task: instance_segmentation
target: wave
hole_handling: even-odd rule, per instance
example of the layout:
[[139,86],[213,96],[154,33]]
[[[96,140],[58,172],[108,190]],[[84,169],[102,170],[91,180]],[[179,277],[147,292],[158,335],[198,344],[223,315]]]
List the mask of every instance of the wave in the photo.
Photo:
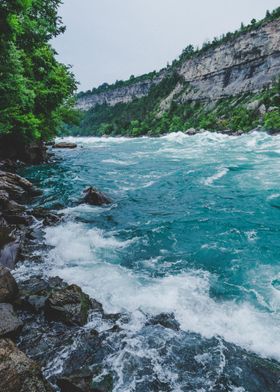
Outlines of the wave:
[[218,172],[204,180],[203,182],[206,186],[210,186],[211,185],[216,181],[220,179],[226,175],[229,171],[229,169],[227,168],[223,168],[218,171]]
[[279,317],[273,314],[260,312],[247,302],[238,304],[232,301],[218,301],[211,297],[210,292],[211,283],[213,276],[209,273],[198,271],[191,271],[182,273],[176,276],[166,276],[162,278],[150,278],[145,275],[136,273],[119,265],[112,264],[112,260],[117,260],[117,251],[136,242],[138,238],[128,241],[121,241],[101,230],[95,229],[87,229],[85,225],[70,222],[56,227],[46,229],[46,243],[55,247],[49,254],[49,274],[58,275],[70,283],[75,283],[79,285],[89,294],[102,303],[106,311],[115,313],[124,311],[134,314],[140,310],[148,314],[157,314],[163,312],[173,312],[180,323],[182,330],[196,332],[207,338],[220,336],[229,342],[236,344],[264,356],[280,360],[280,343],[278,337],[280,333]]

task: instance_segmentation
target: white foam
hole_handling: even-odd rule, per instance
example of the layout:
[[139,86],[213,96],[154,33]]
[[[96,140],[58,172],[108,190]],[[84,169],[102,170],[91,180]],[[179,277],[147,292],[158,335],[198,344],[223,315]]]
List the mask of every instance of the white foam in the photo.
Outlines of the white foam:
[[221,168],[223,169],[219,169],[219,171],[213,175],[204,180],[203,183],[208,186],[210,186],[216,181],[220,179],[226,175],[229,171],[229,169],[227,168]]
[[68,223],[55,228],[48,228],[46,236],[47,243],[56,247],[49,255],[50,269],[50,275],[59,275],[70,283],[78,284],[93,297],[102,302],[106,311],[111,312],[127,311],[134,313],[140,310],[149,313],[173,312],[180,323],[182,329],[198,333],[207,338],[220,335],[228,341],[265,356],[280,360],[280,324],[279,315],[268,313],[262,313],[247,303],[238,304],[231,301],[219,302],[210,297],[211,274],[203,272],[196,272],[192,271],[175,276],[169,276],[162,278],[149,278],[139,275],[118,265],[109,264],[104,262],[104,253],[99,259],[97,250],[113,251],[121,247],[128,246],[129,242],[121,242],[112,236],[108,236],[100,230],[87,230],[82,225],[75,223]]
[[162,136],[161,139],[169,141],[174,142],[180,143],[185,141],[189,136],[180,131],[179,132],[175,132]]
[[46,229],[45,234],[46,243],[54,247],[51,253],[56,262],[60,261],[60,264],[64,265],[64,263],[74,262],[89,261],[91,264],[94,260],[95,262],[96,252],[103,249],[108,252],[120,248],[127,246],[132,242],[130,241],[126,241],[122,242],[117,240],[112,236],[106,235],[101,229],[86,229],[84,224],[69,221],[55,227],[50,227]]

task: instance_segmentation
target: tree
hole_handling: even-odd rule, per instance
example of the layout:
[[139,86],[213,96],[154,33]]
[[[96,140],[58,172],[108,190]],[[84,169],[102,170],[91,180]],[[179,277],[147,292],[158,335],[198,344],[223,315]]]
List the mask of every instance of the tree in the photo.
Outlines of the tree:
[[64,121],[74,120],[73,101],[72,97],[76,87],[75,79],[69,68],[56,60],[56,53],[49,43],[51,39],[64,32],[65,28],[57,12],[62,0],[1,0],[0,7],[0,138],[7,134],[10,139],[19,140],[24,144],[37,140],[47,140],[54,136]]

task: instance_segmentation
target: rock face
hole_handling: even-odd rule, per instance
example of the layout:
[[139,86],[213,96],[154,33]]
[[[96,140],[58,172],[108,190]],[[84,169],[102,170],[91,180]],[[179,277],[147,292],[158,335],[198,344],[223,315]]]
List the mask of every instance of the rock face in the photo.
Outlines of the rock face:
[[0,303],[10,302],[14,300],[16,297],[18,293],[18,287],[16,282],[14,278],[8,269],[0,265]]
[[1,314],[0,323],[0,336],[3,337],[15,337],[20,331],[23,325],[22,321],[18,318],[14,312],[13,308],[11,304],[7,304],[4,303],[0,304],[0,316]]
[[73,149],[77,148],[77,144],[68,142],[61,142],[56,144],[55,145],[54,143],[53,148],[58,149]]
[[79,287],[75,285],[71,285],[53,292],[51,293],[46,302],[45,309],[45,313],[48,320],[56,321],[60,321],[68,325],[78,325],[82,326],[87,322],[89,310],[90,310],[91,302],[88,296],[82,292],[82,291]]
[[23,353],[8,339],[0,339],[0,390],[4,392],[51,392],[52,389],[43,377],[39,368],[36,363],[31,360]]
[[26,232],[26,227],[32,223],[32,217],[28,214],[25,206],[21,204],[26,202],[35,196],[39,195],[40,191],[34,187],[32,183],[16,174],[0,170],[0,264],[11,269],[14,268],[19,256],[21,245],[23,242]]
[[[180,104],[189,101],[199,101],[208,103],[223,98],[235,96],[242,94],[259,91],[268,86],[280,75],[280,20],[276,19],[248,32],[242,34],[236,38],[209,49],[177,65],[173,66],[173,70],[183,77],[186,83],[178,83],[170,95],[160,105],[162,111],[167,110],[173,100]],[[136,97],[148,96],[152,83],[147,82],[137,83],[131,83],[127,86],[115,88],[111,85],[108,90],[100,93],[88,94],[78,99],[77,105],[80,109],[87,110],[94,107],[98,104],[106,103],[113,106],[119,103],[128,103]],[[168,71],[166,69],[154,80],[153,84],[159,83]]]
[[205,100],[218,99],[243,93],[258,91],[271,84],[276,77],[280,75],[280,20],[275,20],[253,31],[246,33],[231,41],[208,51],[201,55],[185,62],[178,71],[190,84],[191,90],[181,95],[182,102],[189,100]]
[[10,160],[15,161],[19,160],[31,164],[39,164],[47,161],[48,158],[47,149],[45,146],[44,142],[40,141],[24,144],[21,138],[17,139],[15,135],[6,134],[0,136],[0,154],[1,158]]
[[85,195],[82,202],[92,205],[100,206],[106,204],[111,204],[111,200],[105,196],[105,195],[94,188],[92,186],[84,191]]
[[140,98],[147,95],[152,87],[160,83],[164,76],[166,72],[163,72],[158,75],[152,78],[147,78],[143,80],[139,81],[131,82],[127,85],[122,87],[111,88],[107,91],[96,93],[86,95],[78,99],[76,107],[81,110],[88,110],[98,105],[107,104],[113,106],[119,103],[127,103],[131,101],[136,98]]

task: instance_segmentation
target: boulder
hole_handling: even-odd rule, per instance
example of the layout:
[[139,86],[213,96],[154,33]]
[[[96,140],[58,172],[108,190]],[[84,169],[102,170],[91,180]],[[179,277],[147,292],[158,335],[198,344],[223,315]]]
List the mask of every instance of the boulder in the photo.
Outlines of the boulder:
[[53,145],[53,148],[58,149],[73,149],[77,148],[77,144],[69,142],[59,142],[61,143],[57,143]]
[[263,103],[258,109],[258,111],[262,116],[266,114],[266,107]]
[[61,289],[52,292],[48,298],[46,302],[45,309],[45,315],[49,321],[59,321],[64,323],[67,325],[78,325],[82,326],[87,322],[89,311],[91,306],[91,302],[89,296],[82,292],[81,288],[75,285],[71,285]]
[[35,218],[43,222],[44,225],[49,226],[54,225],[60,222],[61,221],[61,217],[56,214],[55,214],[44,208],[39,207],[34,209],[33,208],[32,214]]
[[15,202],[25,201],[27,197],[40,195],[42,193],[37,188],[33,186],[33,184],[24,178],[19,176],[16,174],[0,170],[0,191],[7,192],[1,195],[5,197],[8,193],[10,199],[14,199]]
[[14,278],[8,269],[0,265],[0,303],[10,302],[14,300],[16,297],[18,293],[18,287],[16,282]]
[[180,325],[176,319],[173,313],[162,313],[155,316],[151,317],[148,321],[146,325],[159,325],[165,328],[170,329],[177,331],[181,330],[180,329]]
[[43,377],[40,369],[36,363],[30,359],[22,352],[17,348],[13,342],[7,339],[0,339],[0,390],[4,392],[51,392],[52,388]]
[[105,195],[94,188],[92,187],[90,187],[85,190],[84,191],[85,195],[83,199],[83,202],[88,204],[93,205],[99,206],[109,204],[111,203],[111,200],[105,196]]
[[254,111],[258,110],[259,106],[260,108],[261,102],[260,100],[254,100],[256,101],[249,102],[245,107],[246,109],[250,111]]
[[113,388],[113,377],[109,374],[105,375],[100,381],[96,382],[93,381],[93,371],[89,369],[82,369],[76,374],[72,374],[71,376],[58,379],[57,384],[60,388],[62,392],[112,392]]
[[11,304],[3,303],[1,304],[0,305],[0,336],[3,337],[16,337],[22,328],[23,324],[22,322],[16,315]]
[[44,310],[47,299],[53,290],[60,289],[67,286],[59,277],[49,278],[47,281],[39,276],[34,276],[27,280],[19,283],[19,295],[16,304],[20,309],[25,309],[33,312],[38,313]]
[[190,129],[186,130],[186,134],[191,135],[195,135],[197,132],[198,131],[194,128],[188,128]]
[[93,372],[89,369],[80,369],[78,373],[76,374],[72,374],[69,376],[64,376],[60,378],[57,380],[57,384],[61,390],[61,392],[92,392],[94,391],[92,386]]
[[[23,231],[19,232],[16,230],[12,231],[8,226],[1,226],[0,229],[0,265],[4,266],[10,269],[14,268],[19,256],[21,243],[24,235]],[[6,219],[3,220],[6,222]]]

